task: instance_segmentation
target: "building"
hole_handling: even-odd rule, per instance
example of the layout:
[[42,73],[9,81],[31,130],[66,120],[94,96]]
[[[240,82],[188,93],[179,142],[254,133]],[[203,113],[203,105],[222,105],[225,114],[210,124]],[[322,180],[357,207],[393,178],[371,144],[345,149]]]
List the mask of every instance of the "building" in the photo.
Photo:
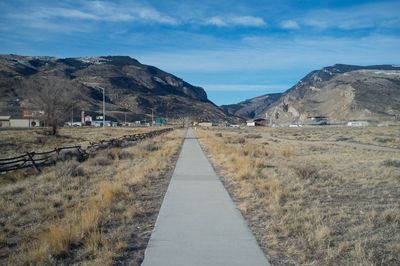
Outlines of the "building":
[[204,127],[212,127],[213,125],[213,123],[211,122],[199,122],[198,125]]
[[10,118],[12,117],[8,116],[0,116],[0,127],[10,127]]
[[81,127],[82,125],[82,123],[80,122],[67,122],[66,125],[72,127]]
[[[98,127],[103,127],[103,120],[92,120],[91,122],[91,126]],[[104,125],[105,127],[109,127],[113,126],[113,122],[111,121],[104,121]]]
[[246,125],[250,127],[256,126],[256,123],[252,120],[248,120],[250,121],[246,121]]
[[369,124],[369,122],[367,121],[349,121],[347,124],[347,126],[368,126]]
[[159,117],[158,116],[155,120],[155,124],[158,126],[166,125],[167,123],[166,119]]
[[41,125],[40,120],[37,118],[10,118],[10,127],[13,128],[29,128],[40,127]]
[[39,117],[43,117],[45,116],[45,112],[41,110],[31,110],[25,109],[23,110],[22,111],[22,115],[24,118],[27,117],[33,117],[37,118]]
[[263,118],[255,118],[257,119],[249,120],[246,122],[247,126],[251,127],[254,126],[266,126],[267,122],[267,120]]

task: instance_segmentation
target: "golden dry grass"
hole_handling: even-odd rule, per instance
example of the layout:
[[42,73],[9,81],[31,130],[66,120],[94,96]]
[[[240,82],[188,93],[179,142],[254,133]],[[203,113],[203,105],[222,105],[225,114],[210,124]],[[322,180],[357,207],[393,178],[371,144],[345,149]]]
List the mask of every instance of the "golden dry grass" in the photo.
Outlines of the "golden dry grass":
[[[129,259],[132,264],[139,264],[143,255],[145,244],[155,220],[162,197],[168,183],[175,158],[182,141],[183,130],[176,130],[170,133],[140,142],[130,147],[109,149],[101,151],[93,157],[81,164],[74,161],[59,162],[56,166],[44,169],[43,173],[0,186],[0,244],[0,264],[18,265],[31,264],[85,264],[108,265],[124,263]],[[103,161],[108,163],[99,163],[99,157]]]
[[[219,170],[224,182],[273,265],[400,265],[399,245],[400,241],[400,168],[394,163],[388,163],[388,160],[395,160],[399,153],[366,150],[343,146],[280,140],[272,141],[267,138],[259,138],[247,137],[251,129],[241,130],[199,130],[196,133],[214,165]],[[264,134],[263,130],[277,134],[283,134],[283,128],[275,132],[271,129],[253,129],[258,133]],[[326,129],[316,133],[322,137]],[[358,134],[360,129],[356,129],[353,135]]]
[[400,126],[376,127],[373,126],[363,127],[333,126],[314,127],[310,126],[295,128],[262,128],[250,129],[253,131],[270,134],[275,137],[286,139],[309,141],[329,141],[333,142],[337,141],[341,141],[366,144],[370,144],[379,146],[395,148],[400,148]]

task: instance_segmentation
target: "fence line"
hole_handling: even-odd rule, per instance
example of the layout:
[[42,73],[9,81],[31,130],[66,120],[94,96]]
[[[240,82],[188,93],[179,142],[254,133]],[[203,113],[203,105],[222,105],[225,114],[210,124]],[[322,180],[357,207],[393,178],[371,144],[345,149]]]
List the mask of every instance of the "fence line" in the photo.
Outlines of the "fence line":
[[27,168],[34,168],[40,173],[42,167],[53,164],[58,160],[75,158],[80,162],[84,161],[93,153],[100,149],[112,147],[121,147],[129,142],[142,140],[156,136],[173,130],[173,128],[165,128],[163,129],[142,133],[138,133],[131,135],[125,135],[119,138],[115,138],[107,140],[101,140],[97,142],[92,142],[84,149],[81,145],[60,147],[46,152],[28,152],[22,155],[14,157],[0,159],[0,173],[5,172]]

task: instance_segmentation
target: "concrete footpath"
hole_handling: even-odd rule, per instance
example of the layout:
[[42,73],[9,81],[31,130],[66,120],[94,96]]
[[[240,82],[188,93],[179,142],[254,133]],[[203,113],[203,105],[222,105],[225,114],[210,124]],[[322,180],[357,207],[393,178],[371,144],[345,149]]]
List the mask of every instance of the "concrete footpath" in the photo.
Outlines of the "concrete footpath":
[[241,214],[220,181],[202,150],[191,129],[189,128],[170,184],[165,197],[146,251],[142,265],[149,266],[169,266],[224,265],[231,266],[236,265],[270,265],[256,241]]

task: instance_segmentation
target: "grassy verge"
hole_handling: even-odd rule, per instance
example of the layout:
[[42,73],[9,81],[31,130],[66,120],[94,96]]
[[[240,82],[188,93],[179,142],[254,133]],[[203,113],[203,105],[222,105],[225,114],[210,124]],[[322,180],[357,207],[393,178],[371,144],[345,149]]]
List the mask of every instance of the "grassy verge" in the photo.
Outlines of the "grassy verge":
[[273,265],[400,265],[400,162],[396,157],[397,153],[367,151],[335,145],[326,145],[315,143],[298,143],[279,141],[268,141],[257,134],[251,134],[233,130],[199,130],[195,131],[214,165],[221,175],[224,182]]
[[19,130],[12,129],[0,131],[0,148],[3,154],[0,154],[0,158],[6,158],[32,151],[38,152],[51,150],[57,147],[72,145],[80,145],[85,146],[89,145],[89,142],[95,142],[100,140],[104,140],[121,137],[125,135],[132,134],[141,133],[153,130],[155,129],[153,128],[90,128],[82,127],[84,128],[61,128],[58,136],[49,135],[45,129]]
[[0,260],[2,264],[20,265],[27,264],[94,264],[108,265],[129,263],[138,266],[141,261],[172,173],[178,151],[182,143],[183,130],[176,130],[167,134],[146,140],[130,147],[105,150],[81,164],[74,161],[59,162],[56,166],[47,168],[41,174],[0,186]]

